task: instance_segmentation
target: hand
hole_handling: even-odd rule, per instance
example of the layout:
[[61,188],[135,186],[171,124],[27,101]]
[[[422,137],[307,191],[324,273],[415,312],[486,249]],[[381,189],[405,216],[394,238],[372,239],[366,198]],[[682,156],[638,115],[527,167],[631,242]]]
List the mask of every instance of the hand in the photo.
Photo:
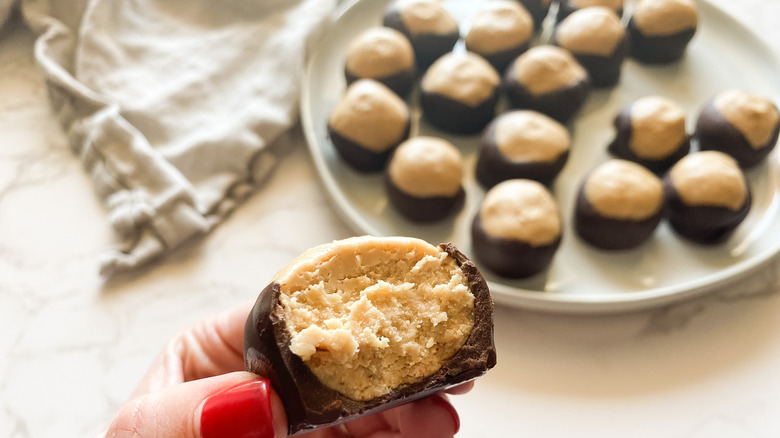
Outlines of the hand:
[[[250,302],[236,309],[202,320],[177,335],[167,344],[133,394],[131,401],[122,407],[102,437],[109,438],[129,437],[138,438],[285,438],[287,428],[286,417],[280,400],[265,378],[243,371],[243,326],[254,302]],[[303,438],[452,438],[459,426],[458,415],[444,395],[435,395],[384,412],[358,419],[341,426],[299,435]],[[447,391],[453,394],[466,393],[473,385],[468,383]]]

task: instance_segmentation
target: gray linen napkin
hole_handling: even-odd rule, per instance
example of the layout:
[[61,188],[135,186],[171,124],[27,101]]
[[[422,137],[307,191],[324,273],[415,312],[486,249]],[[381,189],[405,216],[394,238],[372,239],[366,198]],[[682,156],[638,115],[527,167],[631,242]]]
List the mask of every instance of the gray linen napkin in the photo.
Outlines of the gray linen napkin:
[[[140,267],[193,237],[205,234],[223,219],[257,186],[252,184],[269,172],[275,160],[269,145],[296,122],[298,94],[306,44],[326,20],[336,1],[328,0],[21,0],[21,14],[36,34],[35,58],[44,72],[52,106],[74,150],[93,179],[96,192],[110,210],[110,218],[123,247],[110,251],[102,262],[101,273],[106,276]],[[0,0],[0,22],[4,21],[15,0]]]

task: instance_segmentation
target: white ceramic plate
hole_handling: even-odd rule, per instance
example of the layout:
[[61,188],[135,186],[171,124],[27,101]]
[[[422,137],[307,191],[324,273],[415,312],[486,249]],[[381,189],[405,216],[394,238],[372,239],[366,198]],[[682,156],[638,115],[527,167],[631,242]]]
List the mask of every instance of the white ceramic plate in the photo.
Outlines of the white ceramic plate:
[[[509,280],[498,277],[483,269],[496,302],[517,307],[549,311],[585,313],[601,313],[632,310],[668,303],[702,293],[759,267],[780,250],[780,195],[777,154],[773,153],[767,162],[748,172],[755,202],[749,215],[730,240],[718,246],[704,247],[691,244],[676,237],[666,223],[662,223],[650,241],[633,250],[618,252],[604,252],[587,246],[576,235],[571,225],[574,196],[583,174],[608,158],[605,149],[613,135],[612,120],[622,106],[645,95],[662,95],[672,98],[686,109],[690,129],[702,105],[716,92],[728,88],[738,88],[759,93],[778,101],[780,68],[774,53],[744,25],[709,3],[699,1],[700,27],[683,61],[673,66],[651,67],[628,60],[624,66],[621,83],[612,90],[593,93],[572,126],[573,142],[570,158],[553,189],[566,223],[562,244],[548,272],[525,280]],[[466,204],[456,216],[434,225],[419,225],[403,219],[388,205],[380,175],[364,175],[353,171],[339,159],[325,132],[327,118],[344,93],[343,68],[347,44],[358,34],[369,27],[380,25],[387,1],[366,0],[342,4],[329,31],[314,45],[304,79],[301,107],[303,127],[317,171],[334,207],[357,234],[417,236],[432,243],[450,241],[467,254],[471,254],[469,225],[485,193],[472,178],[478,136],[452,136],[435,130],[421,120],[415,92],[409,99],[413,117],[412,134],[438,135],[448,139],[460,148],[466,158]],[[467,0],[445,0],[443,4],[464,27],[483,1]],[[460,42],[455,50],[464,50]]]

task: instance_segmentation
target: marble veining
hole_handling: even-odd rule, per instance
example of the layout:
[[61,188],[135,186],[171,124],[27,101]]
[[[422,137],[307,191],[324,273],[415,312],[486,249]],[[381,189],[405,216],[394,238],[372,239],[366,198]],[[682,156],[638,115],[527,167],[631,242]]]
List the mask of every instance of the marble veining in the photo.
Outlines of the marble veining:
[[[201,317],[254,298],[275,271],[309,246],[352,235],[325,201],[298,131],[283,141],[288,151],[273,175],[227,221],[202,240],[187,244],[156,265],[105,282],[96,274],[99,257],[114,240],[109,220],[77,158],[72,154],[49,109],[42,77],[36,70],[31,54],[33,38],[17,19],[0,30],[0,383],[0,436],[12,438],[93,436],[125,401],[157,352],[174,333]],[[462,437],[521,436],[547,438],[581,436],[651,438],[771,438],[780,430],[780,281],[777,260],[763,268],[700,299],[643,312],[606,316],[571,316],[536,313],[501,307],[496,312],[499,364],[469,395],[452,398],[461,412]],[[715,2],[754,27],[780,52],[780,0],[720,1]]]

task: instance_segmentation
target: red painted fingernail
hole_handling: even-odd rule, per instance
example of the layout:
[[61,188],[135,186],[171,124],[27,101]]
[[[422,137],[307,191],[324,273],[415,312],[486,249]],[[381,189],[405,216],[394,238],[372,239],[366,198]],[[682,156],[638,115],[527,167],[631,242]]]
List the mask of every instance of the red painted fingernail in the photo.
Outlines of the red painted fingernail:
[[212,395],[205,400],[201,414],[200,425],[202,438],[274,438],[273,419],[270,402],[270,385],[267,379],[262,378],[241,383]]
[[454,407],[445,397],[441,396],[436,396],[431,398],[448,411],[452,419],[454,426],[454,430],[453,435],[459,431],[460,427],[460,421],[458,413]]

